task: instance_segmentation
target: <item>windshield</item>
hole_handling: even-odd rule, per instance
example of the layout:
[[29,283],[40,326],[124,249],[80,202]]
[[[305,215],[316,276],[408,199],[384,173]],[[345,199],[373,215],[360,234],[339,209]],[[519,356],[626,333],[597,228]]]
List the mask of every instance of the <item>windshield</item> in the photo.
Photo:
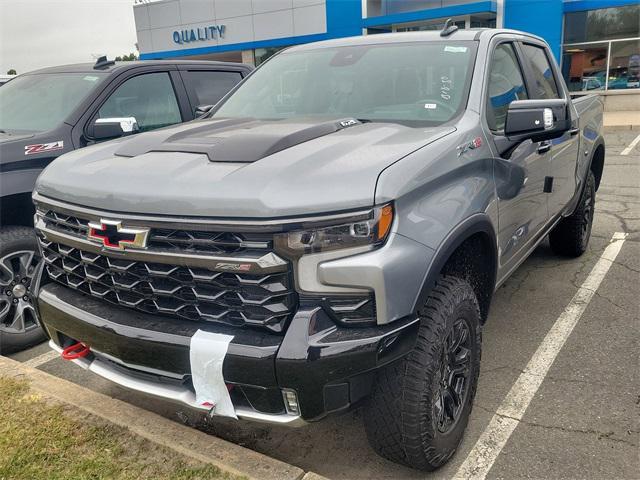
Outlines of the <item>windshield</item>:
[[59,125],[100,82],[106,75],[101,72],[91,73],[58,73],[25,75],[17,77],[0,88],[0,131],[7,133],[35,133],[50,130]]
[[259,119],[282,119],[296,117],[351,117],[366,121],[396,122],[412,126],[437,125],[451,120],[465,107],[470,81],[471,70],[476,49],[475,42],[431,42],[415,43],[364,45],[320,49],[279,54],[255,71],[211,116],[230,118],[249,117]]

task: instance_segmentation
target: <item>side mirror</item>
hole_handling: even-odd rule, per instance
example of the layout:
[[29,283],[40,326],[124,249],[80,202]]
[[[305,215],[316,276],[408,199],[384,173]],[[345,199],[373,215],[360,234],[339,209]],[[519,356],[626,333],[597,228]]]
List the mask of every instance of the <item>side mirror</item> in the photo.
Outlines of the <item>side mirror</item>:
[[560,137],[570,129],[570,116],[568,112],[568,105],[566,99],[543,99],[541,100],[520,100],[511,102],[508,108],[505,125],[505,135],[509,140],[518,142],[530,139],[534,142],[549,140]]
[[116,138],[130,135],[138,132],[139,128],[135,117],[116,117],[114,118],[100,118],[96,120],[93,126],[91,134],[92,138],[99,140],[103,140]]
[[195,109],[195,118],[199,118],[210,112],[214,105],[198,105]]

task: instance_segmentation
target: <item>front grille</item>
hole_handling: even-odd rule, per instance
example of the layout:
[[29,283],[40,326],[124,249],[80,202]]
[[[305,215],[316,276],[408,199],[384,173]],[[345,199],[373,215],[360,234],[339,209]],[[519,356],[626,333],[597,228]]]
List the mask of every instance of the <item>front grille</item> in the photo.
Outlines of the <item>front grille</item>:
[[[48,276],[53,280],[73,289],[118,305],[149,313],[194,321],[216,322],[234,326],[254,326],[268,329],[274,332],[282,332],[296,307],[297,299],[292,279],[291,265],[284,262],[275,270],[221,271],[207,264],[196,267],[190,262],[172,260],[169,264],[164,262],[173,255],[194,255],[198,258],[213,258],[223,262],[225,258],[242,258],[255,259],[272,253],[273,235],[262,233],[215,232],[164,228],[151,228],[146,252],[153,252],[157,258],[127,258],[127,254],[115,254],[98,250],[71,242],[74,246],[65,245],[65,240],[47,238],[46,234],[40,235],[40,243]],[[86,243],[89,220],[51,210],[39,210],[38,214],[48,230],[75,238]]]
[[[241,255],[258,251],[271,250],[273,246],[273,235],[268,233],[254,233],[218,232],[161,228],[153,228],[150,232],[148,243],[148,251],[182,252],[215,255]],[[80,238],[86,238],[89,229],[87,220],[71,215],[58,212],[49,209],[43,216],[48,228],[64,233],[73,235]]]
[[110,257],[51,242],[41,239],[40,243],[47,272],[50,278],[69,287],[109,302],[149,313],[165,315],[191,320],[217,322],[235,326],[255,325],[265,327],[276,332],[282,331],[295,306],[296,299],[291,283],[289,271],[265,275],[225,272],[216,272],[206,269],[142,262]]

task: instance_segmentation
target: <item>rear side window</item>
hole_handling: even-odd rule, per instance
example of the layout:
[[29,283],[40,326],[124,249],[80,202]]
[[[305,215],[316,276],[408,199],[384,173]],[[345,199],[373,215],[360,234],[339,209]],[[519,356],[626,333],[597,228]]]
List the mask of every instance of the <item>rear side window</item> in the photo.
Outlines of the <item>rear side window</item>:
[[206,105],[214,105],[238,83],[242,80],[241,74],[237,72],[211,71],[187,71],[182,73],[187,89],[191,98],[194,111],[197,106]]
[[487,121],[491,130],[496,131],[504,130],[506,116],[509,104],[515,100],[523,100],[529,98],[523,79],[523,75],[512,45],[508,43],[504,43],[497,46],[493,54],[489,72],[488,87],[487,110]]
[[168,72],[159,72],[140,75],[127,80],[115,90],[102,106],[99,111],[98,118],[135,117],[141,131],[147,131],[182,122],[180,111]]
[[536,91],[531,93],[535,93],[536,98],[547,99],[556,99],[560,98],[556,82],[547,56],[543,48],[524,43],[523,48],[524,54],[529,61],[532,68],[533,78],[535,82],[533,87]]

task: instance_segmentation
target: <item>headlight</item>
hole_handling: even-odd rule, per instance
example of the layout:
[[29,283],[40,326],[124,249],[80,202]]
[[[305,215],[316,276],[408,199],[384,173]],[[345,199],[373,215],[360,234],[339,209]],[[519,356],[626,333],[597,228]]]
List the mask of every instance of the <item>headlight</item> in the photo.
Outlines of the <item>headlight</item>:
[[368,245],[379,245],[385,241],[390,231],[393,220],[393,209],[391,205],[386,205],[372,210],[371,218],[359,220],[354,222],[331,226],[294,231],[283,234],[278,240],[278,246],[295,256]]

